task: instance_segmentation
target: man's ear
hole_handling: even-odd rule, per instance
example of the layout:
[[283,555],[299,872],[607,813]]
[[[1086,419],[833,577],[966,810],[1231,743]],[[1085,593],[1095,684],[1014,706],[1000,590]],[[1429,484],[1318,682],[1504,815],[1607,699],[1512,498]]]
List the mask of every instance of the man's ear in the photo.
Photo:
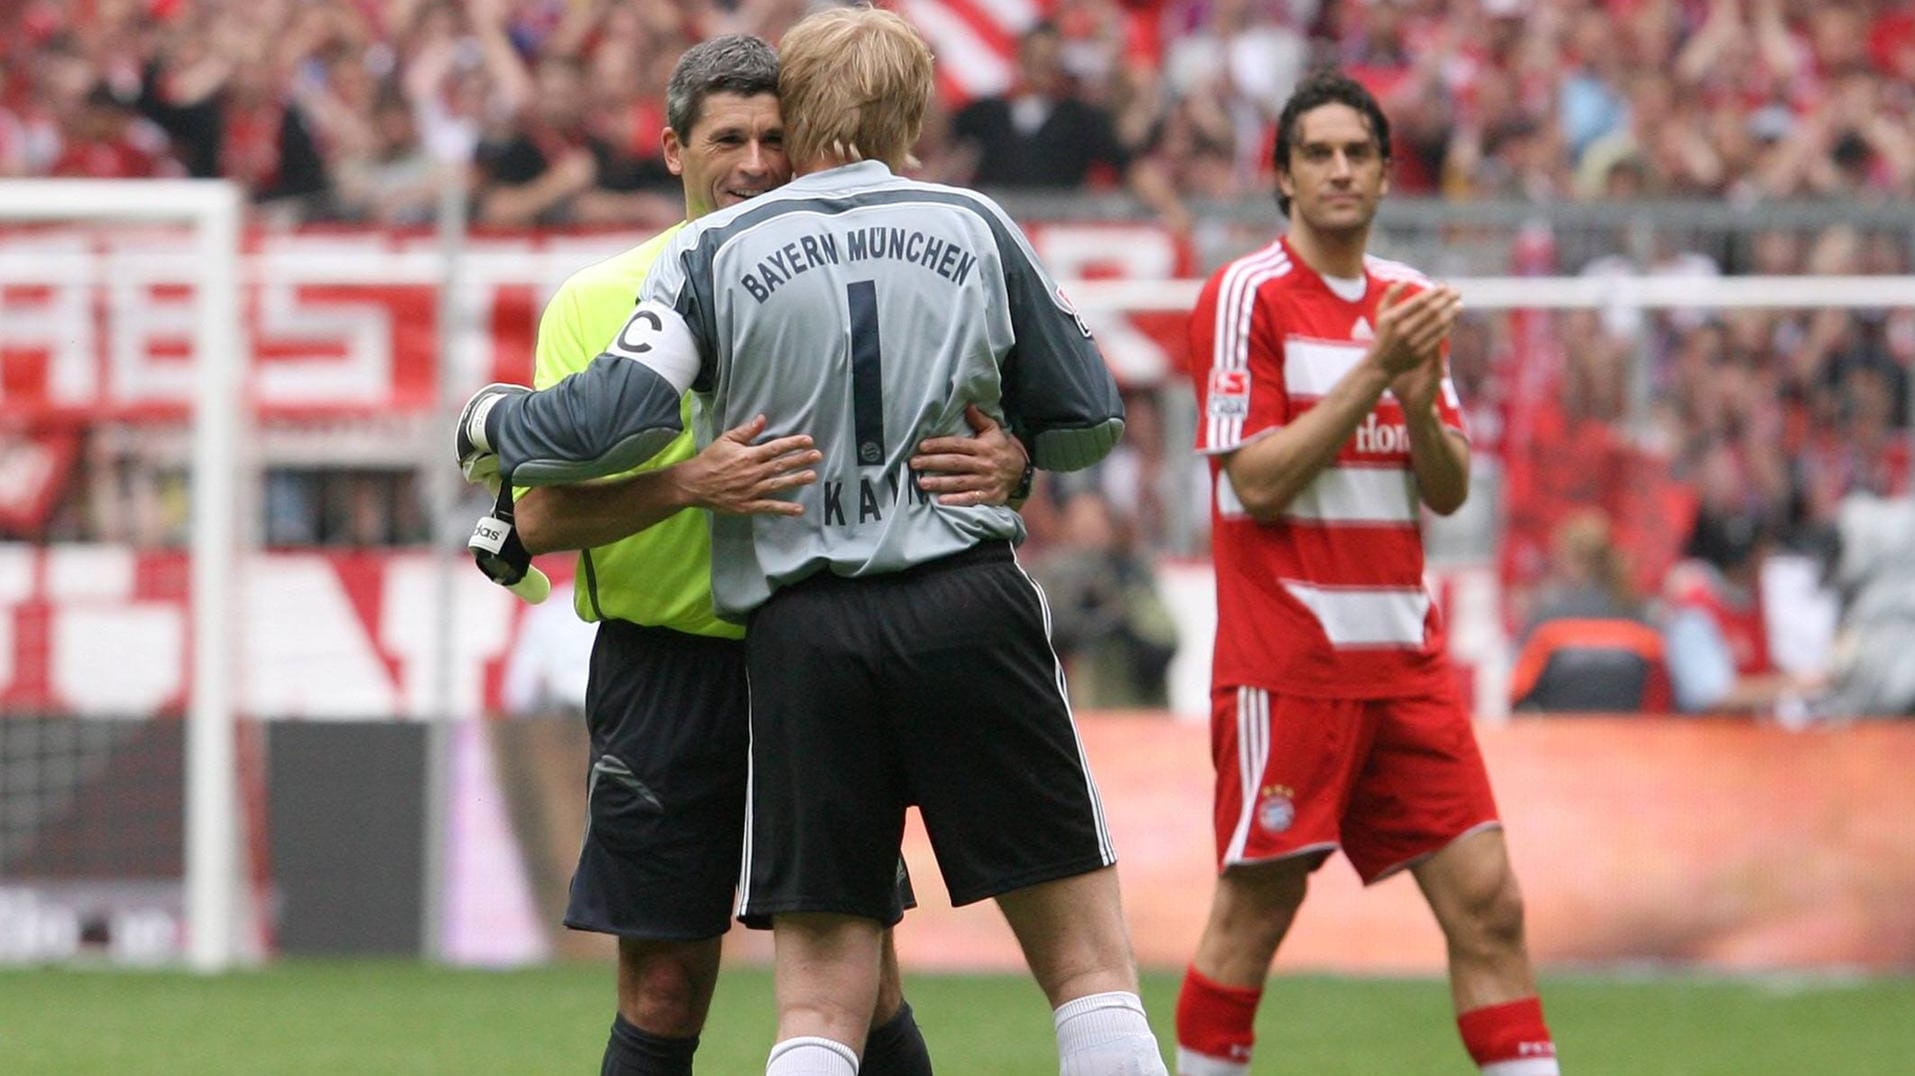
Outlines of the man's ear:
[[672,127],[667,127],[662,130],[661,139],[664,160],[669,172],[675,176],[682,176],[683,172],[682,158],[683,148],[677,132]]

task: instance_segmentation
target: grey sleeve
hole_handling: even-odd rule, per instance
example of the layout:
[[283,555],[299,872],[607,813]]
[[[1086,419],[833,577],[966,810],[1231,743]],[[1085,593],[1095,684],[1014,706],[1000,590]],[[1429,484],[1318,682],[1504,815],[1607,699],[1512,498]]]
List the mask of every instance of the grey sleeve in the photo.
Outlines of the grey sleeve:
[[1015,342],[1001,369],[1004,407],[1014,429],[1031,449],[1033,462],[1042,469],[1057,471],[1078,470],[1098,462],[1117,444],[1124,427],[1124,407],[1115,382],[1082,319],[1070,307],[1014,229],[999,243]]
[[639,298],[643,302],[654,302],[672,309],[681,317],[702,361],[690,387],[699,392],[710,391],[714,375],[712,359],[717,353],[713,311],[711,251],[699,237],[703,234],[695,223],[678,234],[654,263],[641,289]]
[[629,471],[661,452],[682,430],[680,407],[682,393],[660,372],[620,354],[603,353],[580,372],[544,390],[504,397],[485,418],[486,438],[499,459],[501,480],[511,485],[532,486],[579,482]]

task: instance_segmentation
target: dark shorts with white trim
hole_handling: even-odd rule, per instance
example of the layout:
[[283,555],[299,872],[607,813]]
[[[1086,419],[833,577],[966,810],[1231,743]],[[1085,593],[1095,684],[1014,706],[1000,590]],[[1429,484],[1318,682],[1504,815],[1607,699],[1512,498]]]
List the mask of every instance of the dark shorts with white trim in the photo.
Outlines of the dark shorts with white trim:
[[761,928],[780,913],[827,911],[894,923],[903,915],[896,882],[905,808],[918,806],[952,902],[960,905],[1107,866],[1115,861],[1101,807],[1066,697],[1061,668],[1051,647],[1043,593],[1017,564],[1008,543],[994,542],[897,573],[855,578],[821,574],[782,589],[752,615],[746,643],[751,689],[751,783],[740,921]]
[[719,936],[730,927],[742,839],[748,760],[749,711],[743,643],[608,619],[599,626],[591,660],[585,709],[591,747],[587,823],[563,921],[570,928],[652,940],[692,940]]

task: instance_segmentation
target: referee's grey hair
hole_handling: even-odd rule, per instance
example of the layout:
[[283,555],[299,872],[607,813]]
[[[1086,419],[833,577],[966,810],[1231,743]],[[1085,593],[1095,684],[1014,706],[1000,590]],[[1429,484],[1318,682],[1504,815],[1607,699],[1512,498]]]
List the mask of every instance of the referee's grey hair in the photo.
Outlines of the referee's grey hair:
[[666,122],[681,138],[687,138],[701,116],[704,103],[710,94],[722,92],[747,97],[763,94],[776,94],[779,70],[777,54],[767,42],[755,36],[740,34],[727,34],[707,39],[686,50],[673,69],[666,92]]

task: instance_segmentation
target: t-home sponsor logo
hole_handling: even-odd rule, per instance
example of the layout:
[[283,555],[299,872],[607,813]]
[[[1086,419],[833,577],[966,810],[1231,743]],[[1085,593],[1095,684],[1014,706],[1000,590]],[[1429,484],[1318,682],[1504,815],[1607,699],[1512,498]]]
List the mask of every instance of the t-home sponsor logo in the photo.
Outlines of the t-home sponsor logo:
[[1355,433],[1355,447],[1359,454],[1393,455],[1409,451],[1410,443],[1407,426],[1400,423],[1383,423],[1373,411]]

